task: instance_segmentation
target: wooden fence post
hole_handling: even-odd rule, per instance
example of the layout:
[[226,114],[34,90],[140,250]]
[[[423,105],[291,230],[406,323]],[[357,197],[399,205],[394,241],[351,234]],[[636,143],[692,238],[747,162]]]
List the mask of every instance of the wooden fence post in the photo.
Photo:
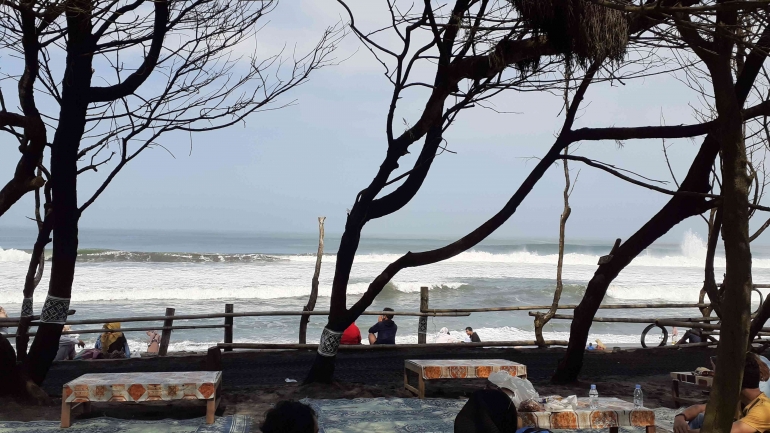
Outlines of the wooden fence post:
[[[234,318],[231,316],[224,318],[224,322],[225,326],[224,331],[224,343],[233,343],[233,326]],[[225,304],[225,313],[234,313],[234,304]],[[232,347],[226,347],[223,351],[233,351]]]
[[[420,316],[418,320],[418,344],[426,344],[427,322],[427,316]],[[427,313],[429,306],[429,287],[421,287],[420,294],[420,313]]]
[[[163,329],[162,332],[160,345],[158,355],[161,356],[166,356],[171,335],[172,331],[171,329]],[[169,328],[173,326],[173,319],[168,318],[164,320],[163,327],[165,328]],[[175,312],[175,308],[166,308],[165,316],[174,316]]]

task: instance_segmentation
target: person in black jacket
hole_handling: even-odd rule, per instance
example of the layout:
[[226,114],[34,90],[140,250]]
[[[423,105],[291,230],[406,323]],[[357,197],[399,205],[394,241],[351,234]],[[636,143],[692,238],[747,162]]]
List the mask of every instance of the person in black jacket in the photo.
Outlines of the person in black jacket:
[[466,333],[470,338],[471,342],[481,342],[481,341],[477,333],[473,331],[472,327],[467,327],[466,329]]
[[[395,338],[397,331],[397,326],[393,320],[394,315],[392,314],[378,316],[378,323],[373,326],[369,329],[369,334],[368,338],[370,344],[395,344]],[[395,311],[391,308],[384,308],[383,311]]]

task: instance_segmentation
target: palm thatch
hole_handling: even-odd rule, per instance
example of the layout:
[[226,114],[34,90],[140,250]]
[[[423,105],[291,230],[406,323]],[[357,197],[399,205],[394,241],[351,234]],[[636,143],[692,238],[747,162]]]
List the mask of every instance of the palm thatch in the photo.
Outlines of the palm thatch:
[[586,0],[512,0],[513,5],[527,25],[536,33],[546,35],[553,46],[565,55],[569,61],[575,60],[584,67],[589,63],[598,60],[621,61],[625,54],[628,41],[629,24],[627,18],[623,12],[598,5]]

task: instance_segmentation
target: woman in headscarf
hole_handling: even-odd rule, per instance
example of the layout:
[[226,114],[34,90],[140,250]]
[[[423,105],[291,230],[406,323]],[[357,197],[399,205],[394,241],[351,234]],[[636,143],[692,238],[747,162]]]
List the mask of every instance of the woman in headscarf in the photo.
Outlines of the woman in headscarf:
[[456,339],[451,336],[447,327],[442,327],[436,337],[435,342],[436,343],[456,343],[457,341]]
[[116,331],[116,330],[120,329],[120,322],[113,322],[103,325],[103,328],[108,330],[102,333],[96,343],[95,348],[100,350],[105,358],[130,358],[130,350],[126,339],[122,332]]
[[521,422],[518,417],[516,408],[510,398],[500,390],[487,389],[475,391],[455,418],[454,432],[459,433],[513,433],[517,431]]
[[596,350],[601,351],[606,351],[607,349],[606,345],[599,339],[596,339]]

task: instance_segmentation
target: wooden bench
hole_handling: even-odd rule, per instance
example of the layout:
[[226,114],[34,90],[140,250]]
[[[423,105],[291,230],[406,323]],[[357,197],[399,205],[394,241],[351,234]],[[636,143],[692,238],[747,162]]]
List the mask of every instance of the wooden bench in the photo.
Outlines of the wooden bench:
[[[693,374],[693,372],[671,372],[670,375],[672,379],[672,398],[675,408],[680,407],[680,403],[695,404],[703,403],[707,400],[709,391],[713,383],[713,376],[702,376]],[[705,395],[703,399],[687,399],[679,396],[681,384],[700,388]]]
[[[404,385],[405,389],[414,393],[421,399],[425,398],[425,381],[440,379],[461,379],[488,378],[490,374],[501,371],[507,371],[510,375],[523,378],[527,378],[526,365],[502,359],[441,360],[412,359],[414,360],[405,360],[404,379]],[[407,371],[415,372],[418,377],[418,388],[411,386],[408,381]]]
[[86,413],[90,411],[92,402],[128,402],[132,403],[181,400],[206,400],[206,424],[214,423],[215,412],[220,402],[221,381],[222,371],[194,371],[192,372],[162,372],[85,374],[63,385],[61,423],[61,428],[68,428],[71,424],[71,409],[82,404]]

